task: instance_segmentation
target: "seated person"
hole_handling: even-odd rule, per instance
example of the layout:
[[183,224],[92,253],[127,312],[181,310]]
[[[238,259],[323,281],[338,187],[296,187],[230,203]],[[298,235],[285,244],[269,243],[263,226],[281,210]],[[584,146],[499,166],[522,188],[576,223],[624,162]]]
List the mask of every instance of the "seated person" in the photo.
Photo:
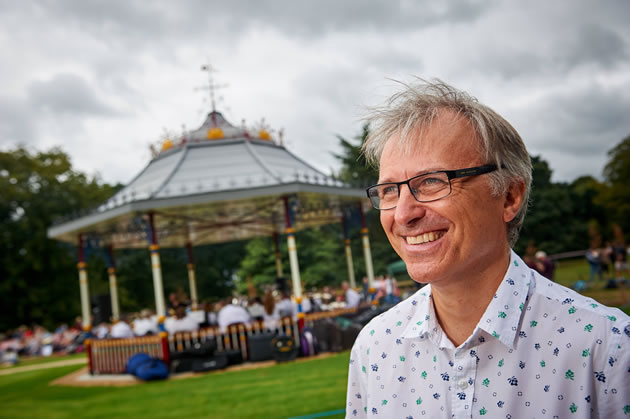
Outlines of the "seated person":
[[122,315],[119,320],[119,321],[114,324],[111,328],[110,334],[112,338],[133,338],[134,334],[131,328],[128,323],[128,315]]
[[228,326],[234,324],[240,323],[249,324],[251,319],[250,315],[245,308],[241,306],[234,303],[231,298],[225,300],[224,304],[218,313],[217,320],[219,328],[223,332],[227,331]]
[[348,282],[344,281],[342,284],[342,288],[344,292],[346,307],[351,308],[358,307],[360,303],[361,298],[359,293],[355,290],[349,286]]
[[147,309],[143,309],[141,312],[139,317],[133,321],[133,328],[135,336],[141,336],[154,335],[158,333],[158,328],[157,319],[153,316],[151,311]]
[[291,317],[293,320],[297,319],[297,305],[291,300],[290,295],[288,291],[281,291],[281,300],[275,304],[273,316],[274,319],[277,320],[287,317]]
[[192,331],[197,330],[199,327],[198,323],[193,319],[186,315],[186,306],[180,302],[174,309],[176,316],[167,318],[165,322],[165,327],[169,334],[174,334],[179,332]]

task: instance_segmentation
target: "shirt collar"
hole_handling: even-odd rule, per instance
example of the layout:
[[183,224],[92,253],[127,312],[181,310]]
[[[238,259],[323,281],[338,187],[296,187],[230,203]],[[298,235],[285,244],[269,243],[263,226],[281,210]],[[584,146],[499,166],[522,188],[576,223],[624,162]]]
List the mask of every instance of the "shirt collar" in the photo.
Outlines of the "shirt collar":
[[[493,298],[479,322],[476,329],[481,329],[493,336],[509,348],[513,349],[516,335],[519,331],[520,320],[529,292],[531,277],[529,268],[514,251],[511,251],[509,267]],[[428,337],[438,346],[442,336],[442,330],[437,322],[431,296],[431,286],[427,285],[410,297],[412,305],[417,306],[410,321],[401,334],[401,338],[417,338],[424,339]]]
[[416,307],[411,319],[403,331],[400,337],[405,338],[419,338],[423,339],[434,330],[437,325],[435,321],[435,315],[432,302],[430,285],[426,285],[409,298],[411,300],[410,304]]
[[487,308],[479,322],[478,327],[497,339],[510,349],[513,349],[516,336],[519,332],[522,314],[527,300],[530,287],[531,275],[530,270],[518,255],[513,251],[511,251],[509,267],[493,298]]

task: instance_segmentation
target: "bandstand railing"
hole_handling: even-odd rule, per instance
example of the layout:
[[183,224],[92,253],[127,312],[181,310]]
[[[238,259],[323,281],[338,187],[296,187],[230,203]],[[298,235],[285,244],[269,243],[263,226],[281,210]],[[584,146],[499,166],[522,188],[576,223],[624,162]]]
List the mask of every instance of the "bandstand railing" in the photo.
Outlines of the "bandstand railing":
[[[282,334],[292,337],[296,348],[300,348],[300,333],[297,320],[290,318],[284,318],[272,324],[257,322],[248,325],[240,324],[230,326],[225,332],[215,327],[204,328],[188,332],[180,332],[170,335],[164,332],[154,336],[137,337],[125,339],[90,339],[86,341],[86,348],[90,374],[124,374],[127,361],[130,357],[138,353],[144,353],[169,363],[172,354],[192,349],[199,344],[203,344],[214,339],[216,343],[217,352],[232,351],[240,351],[243,361],[251,360],[248,344],[248,338],[253,335],[265,333]],[[305,323],[308,326],[319,320],[357,313],[357,308],[350,308],[306,314],[304,317]]]

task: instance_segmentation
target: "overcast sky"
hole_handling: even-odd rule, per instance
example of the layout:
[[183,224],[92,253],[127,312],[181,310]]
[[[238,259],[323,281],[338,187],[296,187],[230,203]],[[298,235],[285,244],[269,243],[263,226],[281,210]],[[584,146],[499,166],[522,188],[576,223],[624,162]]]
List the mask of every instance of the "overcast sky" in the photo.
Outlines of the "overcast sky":
[[284,129],[287,148],[326,173],[339,166],[331,153],[339,151],[337,135],[353,137],[359,134],[365,106],[381,103],[397,86],[388,79],[438,78],[465,90],[506,117],[522,135],[531,154],[543,156],[550,164],[556,181],[570,181],[583,174],[600,177],[607,152],[630,132],[630,1],[430,1],[208,1],[0,1],[0,81],[0,149],[8,150],[22,143],[37,151],[59,146],[71,155],[75,167],[90,174],[99,173],[104,181],[128,183],[150,160],[149,143],[158,143],[165,129],[175,133],[199,127],[210,107],[207,95],[194,89],[208,81],[200,66],[208,61],[217,69],[216,80],[229,86],[221,90],[218,108],[233,124],[266,122],[275,130]]

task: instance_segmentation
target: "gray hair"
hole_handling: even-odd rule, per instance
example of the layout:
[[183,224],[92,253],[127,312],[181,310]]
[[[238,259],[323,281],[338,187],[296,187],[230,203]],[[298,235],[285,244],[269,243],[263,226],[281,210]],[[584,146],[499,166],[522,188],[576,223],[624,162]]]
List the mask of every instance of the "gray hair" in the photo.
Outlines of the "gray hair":
[[485,164],[495,164],[502,169],[489,174],[489,183],[493,197],[505,194],[512,182],[524,182],[525,190],[521,207],[514,219],[507,224],[507,236],[510,247],[515,244],[524,221],[528,204],[532,175],[531,159],[519,134],[505,119],[488,107],[479,103],[477,99],[439,80],[429,82],[418,78],[419,83],[415,84],[400,83],[404,88],[390,97],[382,107],[371,108],[365,120],[370,124],[370,131],[362,147],[363,152],[368,162],[377,168],[385,145],[394,135],[398,136],[399,145],[405,149],[410,147],[415,136],[410,134],[420,130],[420,138],[424,128],[429,126],[442,110],[448,110],[465,119],[471,124],[479,144],[480,153],[486,160]]

